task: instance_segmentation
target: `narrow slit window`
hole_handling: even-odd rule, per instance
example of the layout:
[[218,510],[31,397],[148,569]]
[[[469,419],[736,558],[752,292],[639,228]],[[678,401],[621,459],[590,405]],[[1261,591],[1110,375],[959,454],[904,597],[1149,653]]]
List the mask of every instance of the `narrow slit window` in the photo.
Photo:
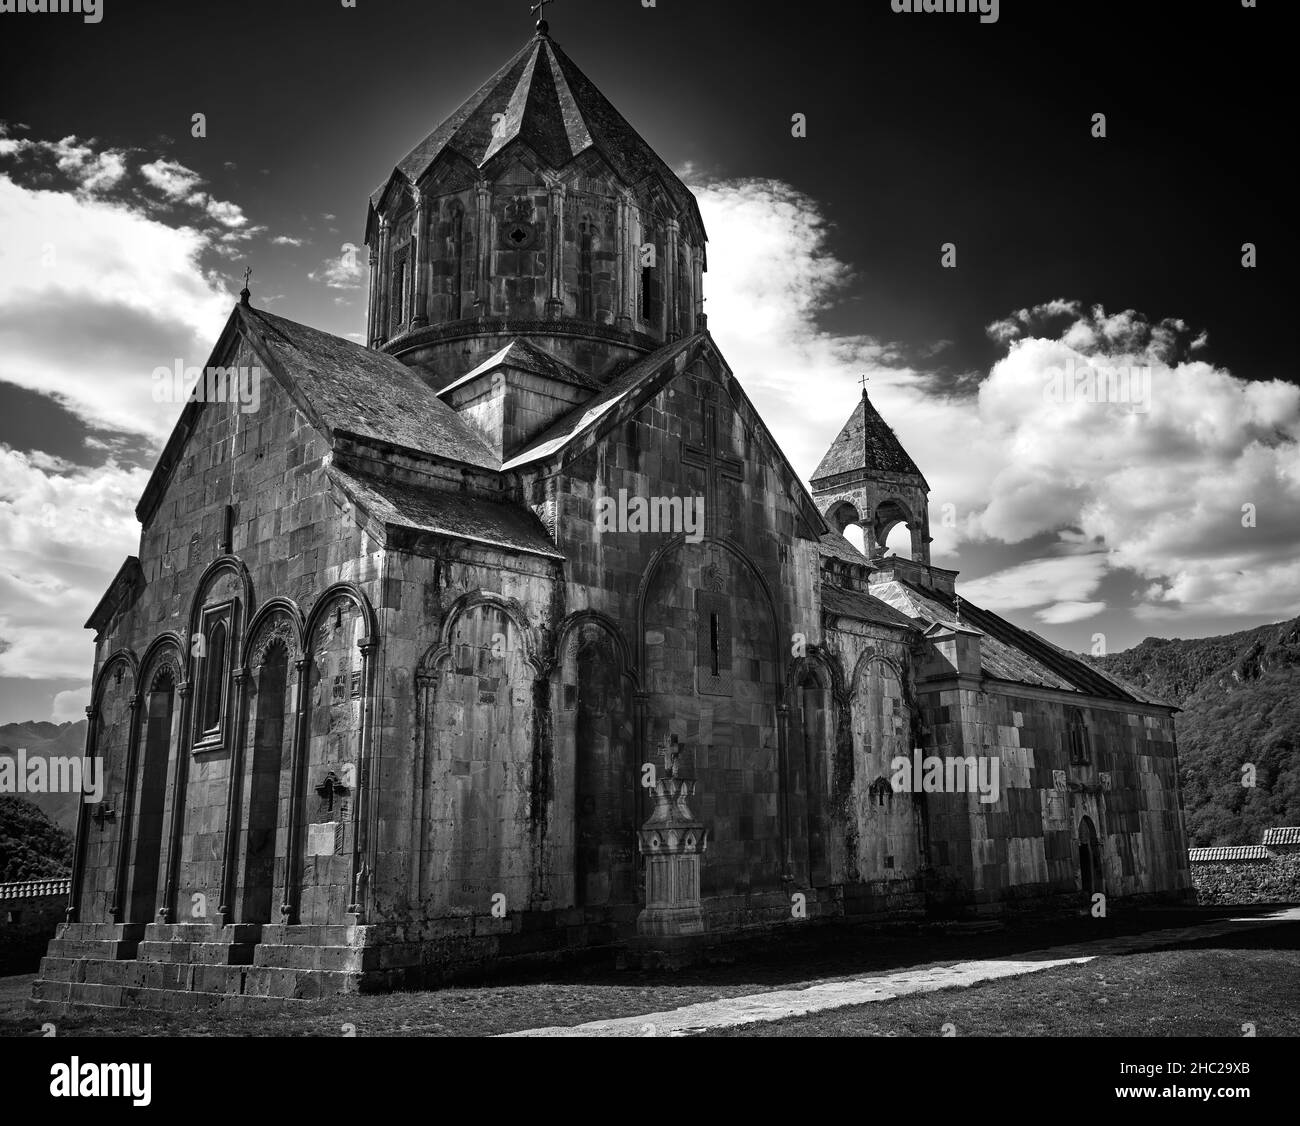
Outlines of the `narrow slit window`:
[[719,675],[719,616],[715,613],[710,615],[711,674],[715,677]]

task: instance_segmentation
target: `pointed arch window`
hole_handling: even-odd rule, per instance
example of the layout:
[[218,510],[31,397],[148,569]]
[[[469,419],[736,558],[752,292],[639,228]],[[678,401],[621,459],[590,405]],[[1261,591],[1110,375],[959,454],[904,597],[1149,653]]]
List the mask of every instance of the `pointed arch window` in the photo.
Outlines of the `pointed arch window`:
[[1086,765],[1091,763],[1091,749],[1089,732],[1082,711],[1073,706],[1066,708],[1067,742],[1070,765]]

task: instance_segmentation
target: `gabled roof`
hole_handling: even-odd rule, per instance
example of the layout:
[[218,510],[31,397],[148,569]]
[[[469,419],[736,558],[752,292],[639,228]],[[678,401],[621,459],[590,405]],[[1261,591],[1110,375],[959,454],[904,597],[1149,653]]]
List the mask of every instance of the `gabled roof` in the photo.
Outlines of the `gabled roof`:
[[1300,827],[1273,827],[1265,830],[1263,837],[1263,844],[1267,846],[1272,845],[1300,845]]
[[[235,307],[204,369],[226,365],[242,338],[316,429],[329,440],[339,433],[378,441],[480,469],[498,470],[501,462],[477,433],[409,368],[392,356],[240,303]],[[135,514],[143,523],[149,520],[205,403],[191,400],[185,406],[143,493]]]
[[618,408],[635,400],[638,392],[654,382],[656,376],[680,374],[701,354],[708,337],[701,333],[666,345],[646,356],[609,383],[593,398],[562,417],[503,465],[503,469],[512,470],[553,456],[563,451],[583,435],[596,431],[607,416],[618,415]]
[[811,482],[815,490],[820,480],[856,471],[893,473],[916,476],[924,483],[923,475],[905,450],[892,430],[876,410],[864,392],[859,403],[812,476]]
[[816,538],[829,530],[813,499],[726,364],[715,343],[706,331],[663,345],[615,378],[591,399],[568,412],[501,467],[505,472],[552,460],[564,465],[587,450],[613,427],[631,418],[671,380],[702,359],[719,373],[738,412],[750,430],[761,437],[785,470],[790,494],[810,538]]
[[579,371],[523,338],[515,338],[507,346],[466,374],[440,390],[437,394],[444,396],[453,389],[460,387],[499,367],[506,367],[531,373],[541,377],[597,391],[602,385],[596,379]]
[[301,391],[322,429],[358,435],[480,468],[499,469],[499,461],[478,434],[411,369],[389,355],[255,308],[239,307],[252,333],[279,365],[282,374]]
[[[980,643],[982,672],[990,678],[1079,693],[1103,699],[1134,702],[1171,708],[1165,701],[1101,672],[1074,655],[982,608],[962,597],[960,610],[961,626],[982,633]],[[937,590],[918,587],[896,576],[893,580],[873,587],[871,592],[911,618],[924,623],[941,623],[956,628],[958,613],[952,596]]]
[[866,592],[847,590],[824,582],[821,586],[821,595],[823,611],[837,616],[905,630],[911,633],[917,633],[917,623],[885,602]]
[[[540,32],[447,119],[414,148],[397,166],[397,173],[410,182],[418,182],[442,155],[453,153],[480,169],[512,142],[521,141],[552,169],[560,169],[585,152],[597,151],[623,181],[631,187],[656,176],[684,214],[693,218],[703,236],[704,228],[695,197],[607,99],[544,32]],[[388,182],[372,194],[371,205],[378,206]]]
[[820,537],[819,544],[819,555],[823,557],[830,557],[838,559],[846,563],[862,567],[872,567],[871,561],[861,552],[843,535],[834,531],[829,531]]
[[86,622],[84,628],[94,630],[97,634],[102,632],[111,620],[114,613],[121,604],[133,591],[143,584],[143,573],[139,558],[134,556],[128,556]]
[[504,550],[539,555],[558,560],[565,558],[534,513],[511,502],[498,502],[381,479],[336,464],[328,470],[330,476],[356,504],[385,526],[470,541]]

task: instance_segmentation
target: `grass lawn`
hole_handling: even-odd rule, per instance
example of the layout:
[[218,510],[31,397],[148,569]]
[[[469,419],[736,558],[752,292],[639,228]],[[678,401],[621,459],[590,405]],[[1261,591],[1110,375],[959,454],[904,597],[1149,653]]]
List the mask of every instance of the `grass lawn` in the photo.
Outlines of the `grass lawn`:
[[[42,1022],[53,1021],[60,1036],[341,1036],[349,1024],[358,1036],[476,1036],[643,1014],[711,1000],[907,968],[1002,957],[1065,943],[1209,921],[1243,909],[1152,913],[1111,920],[1069,919],[1049,924],[1013,925],[987,934],[916,927],[913,931],[827,930],[753,950],[744,961],[671,973],[618,972],[605,965],[534,967],[510,979],[426,991],[342,998],[249,1015],[169,1013],[129,1010],[86,1010],[59,1018],[24,1008],[32,977],[0,978],[0,1036],[39,1036]],[[1165,1034],[1230,1034],[1252,1020],[1262,1035],[1300,1034],[1300,925],[1284,925],[1209,943],[1210,948],[1115,957],[970,989],[909,998],[736,1030],[735,1035],[937,1035],[942,1024],[952,1022],[960,1035]]]

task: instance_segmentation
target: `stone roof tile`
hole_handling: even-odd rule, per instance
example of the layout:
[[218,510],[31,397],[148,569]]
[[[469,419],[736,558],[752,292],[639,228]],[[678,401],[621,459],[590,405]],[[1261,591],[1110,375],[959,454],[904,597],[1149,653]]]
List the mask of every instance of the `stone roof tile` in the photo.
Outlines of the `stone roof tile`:
[[[559,169],[589,150],[599,153],[627,185],[636,186],[651,177],[658,178],[681,210],[697,224],[702,237],[705,231],[696,198],[590,80],[548,36],[539,33],[399,163],[396,171],[410,182],[418,182],[441,156],[453,153],[480,169],[516,139],[527,145],[552,169]],[[372,194],[372,204],[377,206],[389,182]]]
[[924,479],[919,469],[904,449],[893,431],[883,419],[864,393],[856,408],[815,471],[811,479],[814,489],[820,480],[856,471],[896,473],[915,476]]

